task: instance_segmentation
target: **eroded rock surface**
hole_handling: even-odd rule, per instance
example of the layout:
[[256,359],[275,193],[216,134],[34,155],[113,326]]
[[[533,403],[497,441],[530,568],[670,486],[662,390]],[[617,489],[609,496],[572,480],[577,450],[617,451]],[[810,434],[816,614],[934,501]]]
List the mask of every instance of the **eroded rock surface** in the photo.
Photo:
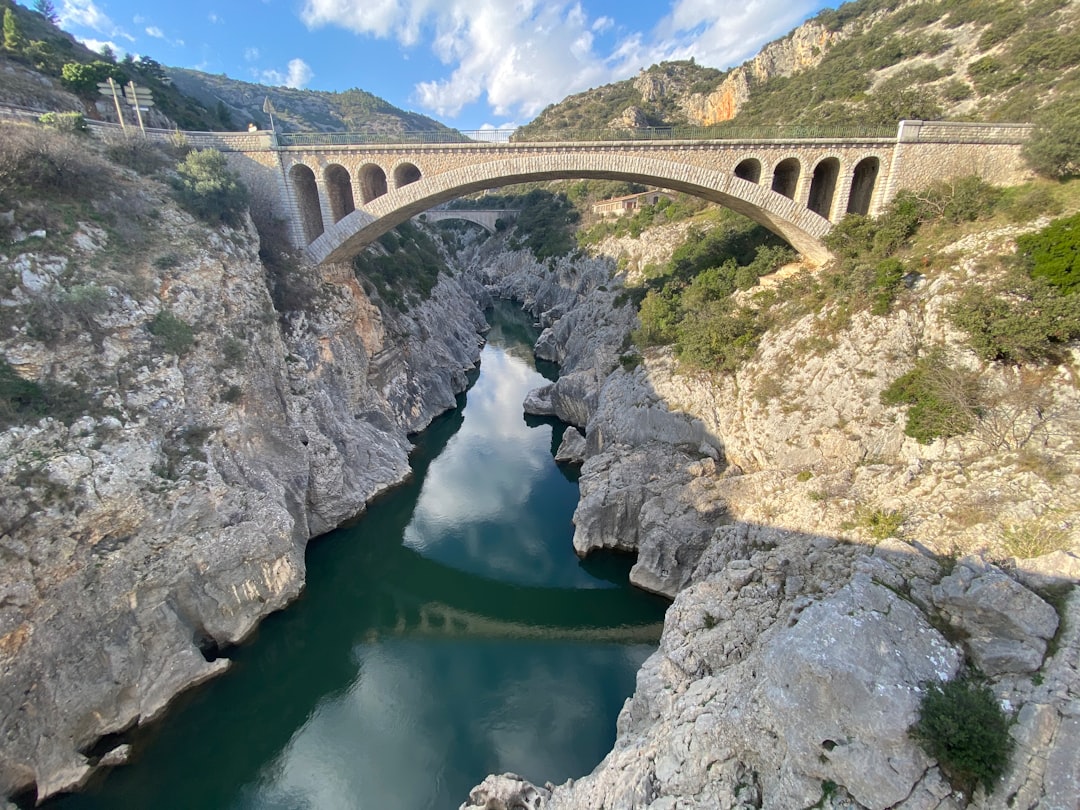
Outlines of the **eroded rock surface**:
[[[30,380],[49,378],[79,387],[96,403],[90,414],[69,424],[47,417],[0,433],[0,796],[35,790],[39,799],[80,784],[99,761],[87,753],[98,738],[155,718],[179,691],[219,673],[228,665],[216,653],[248,635],[262,617],[295,599],[303,587],[305,541],[360,513],[370,497],[408,476],[408,436],[454,403],[479,355],[484,322],[473,295],[445,273],[430,298],[398,317],[378,308],[349,268],[302,268],[310,304],[276,312],[253,228],[210,229],[177,210],[162,190],[145,187],[161,214],[144,252],[122,273],[111,266],[104,232],[87,225],[68,244],[50,243],[40,253],[22,252],[0,267],[10,284],[0,305],[6,313],[40,300],[60,307],[71,284],[104,290],[77,330],[59,329],[46,343],[31,321],[1,338],[0,348],[15,371]],[[171,348],[147,328],[160,311],[191,325],[195,339],[188,349]]]
[[[574,302],[593,299],[569,265],[554,271],[518,257],[494,265],[484,283],[527,301],[552,300],[538,354],[571,364],[565,400],[556,408],[556,385],[535,393],[528,404],[583,424],[586,443],[573,541],[579,554],[611,548],[637,553],[633,582],[672,597],[659,650],[648,659],[619,718],[615,748],[591,774],[553,788],[548,807],[670,810],[803,807],[925,810],[1072,807],[1080,784],[1080,760],[1073,735],[1080,712],[1080,640],[1076,521],[1077,445],[1068,435],[1080,411],[1080,398],[1064,372],[1047,372],[1039,381],[1051,410],[1007,396],[1024,388],[1015,370],[979,365],[945,316],[956,287],[941,280],[919,287],[919,303],[886,319],[858,313],[821,351],[805,352],[820,316],[809,316],[766,334],[754,358],[728,379],[685,372],[667,351],[648,351],[641,366],[616,364],[626,336],[603,332],[608,352],[575,352],[570,345],[589,345],[598,313],[576,320]],[[963,796],[908,734],[927,683],[949,680],[969,664],[982,668],[1004,710],[1014,717],[1015,754],[995,792]],[[903,413],[881,403],[880,392],[927,341],[945,341],[1011,409],[996,425],[1008,439],[975,434],[922,446],[903,434]],[[1072,547],[1034,560],[1001,557],[1004,537],[1022,530],[1071,537]],[[1001,250],[1008,233],[966,244],[955,272],[959,278],[976,273],[980,251]],[[1023,468],[1010,446],[1038,434],[1038,456],[1058,472],[1047,477]],[[625,260],[627,245],[612,240],[607,246]]]

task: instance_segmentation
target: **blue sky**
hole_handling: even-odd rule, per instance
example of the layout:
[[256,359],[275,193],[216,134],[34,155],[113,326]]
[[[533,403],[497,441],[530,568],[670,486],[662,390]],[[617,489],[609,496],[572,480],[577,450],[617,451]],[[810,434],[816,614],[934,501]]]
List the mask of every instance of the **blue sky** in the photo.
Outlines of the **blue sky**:
[[695,58],[698,63],[723,69],[743,62],[767,42],[783,35],[823,7],[836,7],[837,0],[461,0],[117,0],[54,0],[63,28],[95,48],[109,43],[117,54],[147,55],[166,65],[194,68],[247,81],[331,91],[359,87],[403,108],[423,113],[461,129],[504,128],[529,122],[542,108],[573,93],[635,75],[640,69],[663,60]]

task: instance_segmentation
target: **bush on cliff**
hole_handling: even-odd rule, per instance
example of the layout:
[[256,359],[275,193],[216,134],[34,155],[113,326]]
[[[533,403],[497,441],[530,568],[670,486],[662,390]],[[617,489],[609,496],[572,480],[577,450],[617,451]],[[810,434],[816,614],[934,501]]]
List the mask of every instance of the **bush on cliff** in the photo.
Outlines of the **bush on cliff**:
[[193,329],[186,321],[165,310],[161,310],[148,324],[148,330],[159,342],[164,351],[179,356],[184,356],[194,346],[195,338]]
[[29,124],[0,124],[0,204],[12,206],[17,200],[55,194],[66,199],[92,199],[107,188],[111,173],[107,164],[88,149],[79,137],[70,133]]
[[235,173],[228,168],[225,156],[214,149],[192,151],[177,167],[177,175],[173,184],[176,199],[191,214],[211,224],[239,225],[248,202],[248,193]]
[[1017,364],[1027,362],[1058,362],[1063,358],[1066,345],[1080,337],[1080,308],[1075,295],[1064,295],[1044,278],[1031,276],[1021,269],[1015,268],[1000,279],[986,284],[967,287],[960,295],[950,314],[954,325],[968,333],[970,346],[984,360]]
[[1048,105],[1040,111],[1035,120],[1036,125],[1031,138],[1024,147],[1024,154],[1032,168],[1041,175],[1052,178],[1062,179],[1080,174],[1080,93],[1074,93]]
[[981,384],[977,374],[950,366],[942,349],[934,349],[919,359],[913,368],[892,382],[880,395],[883,405],[908,405],[905,433],[923,444],[928,444],[938,438],[948,438],[970,432],[983,413]]
[[1080,291],[1080,213],[1055,221],[1039,232],[1020,236],[1017,240],[1017,248],[1025,267],[1033,277],[1043,278],[1062,293],[1071,294]]
[[963,677],[940,685],[933,683],[928,686],[920,706],[919,719],[910,732],[928,754],[935,759],[955,787],[970,795],[980,783],[990,794],[1007,766],[1013,742],[1009,734],[1009,719],[1002,710],[988,686]]

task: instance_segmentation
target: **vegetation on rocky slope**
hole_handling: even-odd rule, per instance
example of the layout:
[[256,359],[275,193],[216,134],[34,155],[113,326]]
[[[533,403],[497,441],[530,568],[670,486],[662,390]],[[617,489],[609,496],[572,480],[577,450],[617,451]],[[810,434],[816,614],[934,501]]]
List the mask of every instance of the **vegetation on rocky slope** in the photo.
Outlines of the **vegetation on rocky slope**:
[[[449,130],[444,125],[428,117],[400,109],[370,93],[356,88],[336,93],[265,86],[192,70],[165,67],[150,56],[91,51],[42,15],[9,0],[0,0],[0,9],[19,33],[9,47],[0,48],[0,68],[10,67],[0,85],[0,102],[41,109],[91,111],[99,96],[97,84],[111,78],[120,85],[133,81],[151,90],[155,104],[147,115],[151,124],[193,130],[242,130],[251,122],[269,130],[269,116],[262,108],[267,97],[275,107],[274,119],[278,130],[399,132],[410,130]],[[42,84],[41,77],[53,80]]]
[[[738,113],[724,120],[737,127],[785,124],[860,126],[894,125],[900,119],[957,119],[1029,121],[1045,106],[1073,107],[1080,96],[1080,42],[1074,33],[1080,23],[1080,5],[1074,0],[940,0],[857,0],[823,11],[808,23],[837,35],[816,47],[807,64],[794,64],[759,73],[748,71],[748,97],[725,106]],[[547,130],[698,124],[687,116],[691,101],[726,92],[720,85],[730,73],[682,62],[656,65],[630,79],[578,94],[547,108],[521,132],[522,136]]]

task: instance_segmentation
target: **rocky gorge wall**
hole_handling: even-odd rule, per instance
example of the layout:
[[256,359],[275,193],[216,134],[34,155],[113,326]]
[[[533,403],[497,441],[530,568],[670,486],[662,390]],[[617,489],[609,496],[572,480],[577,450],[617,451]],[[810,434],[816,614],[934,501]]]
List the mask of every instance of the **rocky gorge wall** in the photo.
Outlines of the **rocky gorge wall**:
[[[576,425],[558,455],[583,461],[573,544],[580,555],[606,547],[637,553],[632,582],[673,598],[659,649],[640,670],[636,690],[621,712],[614,749],[591,774],[559,786],[535,784],[513,774],[488,777],[461,808],[798,808],[1072,808],[1080,791],[1080,613],[1076,491],[1080,467],[1075,435],[1080,399],[1067,366],[1032,380],[1047,401],[987,416],[1010,423],[1014,438],[1038,434],[1030,448],[1055,472],[1031,468],[1015,441],[995,444],[979,434],[923,445],[904,435],[903,412],[880,403],[879,392],[931,342],[944,342],[1003,394],[1022,385],[1018,371],[978,365],[944,317],[959,282],[978,273],[980,254],[1010,250],[1015,230],[980,235],[955,246],[954,278],[925,282],[912,305],[888,319],[862,314],[824,346],[815,341],[815,315],[768,333],[754,358],[732,377],[719,379],[682,370],[667,350],[649,350],[639,364],[625,335],[634,323],[620,300],[613,258],[562,260],[545,268],[518,254],[474,260],[472,273],[493,292],[522,300],[546,328],[536,354],[564,363],[565,379],[529,395],[526,411],[555,414]],[[928,683],[947,681],[969,666],[981,671],[1010,718],[1014,749],[1007,772],[992,791],[967,796],[953,789],[940,766],[908,735]],[[996,541],[1016,527],[1068,534],[1067,549],[1030,560],[1007,556]],[[617,248],[625,265],[642,264],[624,239]],[[902,518],[890,531],[878,530],[874,515]],[[665,234],[649,233],[642,250],[652,250]],[[1038,421],[1053,411],[1052,426]]]
[[[0,797],[42,798],[79,785],[99,762],[122,762],[126,747],[103,753],[98,740],[158,717],[176,693],[228,668],[218,651],[245,638],[263,616],[286,605],[303,589],[305,542],[359,513],[371,497],[409,475],[409,436],[454,403],[479,355],[485,323],[474,290],[443,273],[430,298],[399,315],[378,307],[347,266],[324,272],[301,267],[304,305],[278,313],[253,227],[209,228],[177,209],[159,186],[139,191],[159,212],[140,254],[120,256],[105,230],[85,221],[70,239],[29,238],[5,259],[0,314],[22,312],[33,304],[71,307],[75,289],[94,304],[81,310],[80,328],[42,335],[32,321],[19,327],[1,344],[5,358],[24,380],[50,379],[80,387],[95,402],[90,414],[69,423],[49,416],[0,431]],[[192,345],[173,345],[149,328],[161,311],[192,327]]]

